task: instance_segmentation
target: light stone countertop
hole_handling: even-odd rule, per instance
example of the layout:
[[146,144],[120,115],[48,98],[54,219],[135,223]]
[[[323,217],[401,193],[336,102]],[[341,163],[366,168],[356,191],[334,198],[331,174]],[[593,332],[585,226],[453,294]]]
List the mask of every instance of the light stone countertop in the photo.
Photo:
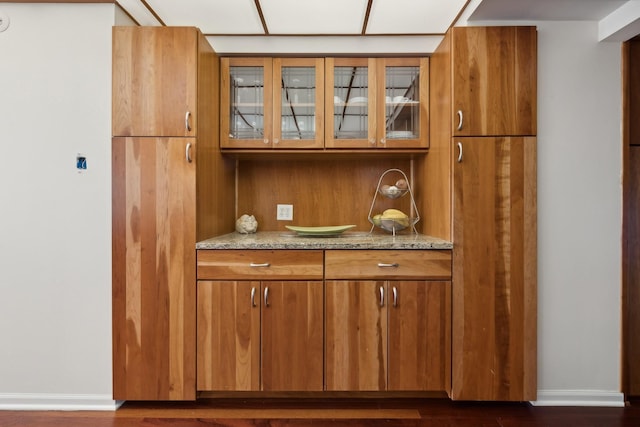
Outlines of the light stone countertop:
[[232,250],[243,249],[247,250],[254,249],[417,249],[445,250],[454,248],[452,242],[420,234],[404,234],[393,236],[389,234],[383,234],[363,232],[345,232],[339,235],[330,237],[303,237],[288,231],[269,231],[250,234],[242,234],[235,232],[200,241],[196,245],[196,249]]

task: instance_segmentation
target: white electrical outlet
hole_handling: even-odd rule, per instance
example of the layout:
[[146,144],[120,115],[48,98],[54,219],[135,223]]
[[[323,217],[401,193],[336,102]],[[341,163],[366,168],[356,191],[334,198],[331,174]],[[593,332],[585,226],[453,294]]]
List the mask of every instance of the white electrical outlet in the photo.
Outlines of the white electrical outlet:
[[289,204],[278,204],[277,207],[277,220],[289,220],[289,221],[293,220],[293,205]]

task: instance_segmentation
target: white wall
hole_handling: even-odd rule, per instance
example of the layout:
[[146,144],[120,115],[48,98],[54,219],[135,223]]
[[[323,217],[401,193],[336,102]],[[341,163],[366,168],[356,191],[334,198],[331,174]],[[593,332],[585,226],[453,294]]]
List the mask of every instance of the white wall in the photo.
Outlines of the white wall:
[[596,22],[539,22],[538,107],[538,232],[539,326],[539,400],[548,402],[580,400],[581,396],[620,402],[621,316],[621,208],[622,204],[621,177],[622,162],[621,109],[621,43],[598,43],[598,26]]
[[[0,3],[0,9],[10,17],[10,27],[0,35],[0,252],[0,407],[71,407],[76,404],[85,407],[113,407],[111,377],[111,178],[110,170],[111,98],[111,28],[117,15],[114,4],[32,4]],[[80,175],[75,168],[76,153],[87,155],[89,169]]]

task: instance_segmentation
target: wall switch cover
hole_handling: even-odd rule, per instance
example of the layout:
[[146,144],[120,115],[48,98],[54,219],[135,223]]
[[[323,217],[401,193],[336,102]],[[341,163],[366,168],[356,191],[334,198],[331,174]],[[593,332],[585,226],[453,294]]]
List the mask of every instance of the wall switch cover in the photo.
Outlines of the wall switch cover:
[[277,220],[293,220],[293,205],[287,204],[278,204],[277,207]]

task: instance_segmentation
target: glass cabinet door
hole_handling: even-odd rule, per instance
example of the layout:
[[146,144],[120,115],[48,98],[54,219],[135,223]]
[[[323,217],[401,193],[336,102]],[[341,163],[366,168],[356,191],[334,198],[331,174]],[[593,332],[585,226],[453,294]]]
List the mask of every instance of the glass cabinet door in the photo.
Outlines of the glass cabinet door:
[[220,143],[222,148],[269,148],[272,144],[272,69],[271,58],[221,58],[221,109],[220,114],[221,122],[221,139]]
[[375,148],[376,144],[375,125],[375,60],[364,58],[325,58],[326,87],[325,98],[326,102],[325,113],[326,117],[325,144],[326,148]]
[[389,59],[383,58],[379,60],[377,71],[378,86],[377,99],[378,97],[377,124],[378,147],[389,148],[428,148],[428,58],[409,58]]
[[290,149],[315,148],[323,148],[324,126],[324,60],[320,58],[275,58],[273,62],[274,114],[274,123],[273,148]]

